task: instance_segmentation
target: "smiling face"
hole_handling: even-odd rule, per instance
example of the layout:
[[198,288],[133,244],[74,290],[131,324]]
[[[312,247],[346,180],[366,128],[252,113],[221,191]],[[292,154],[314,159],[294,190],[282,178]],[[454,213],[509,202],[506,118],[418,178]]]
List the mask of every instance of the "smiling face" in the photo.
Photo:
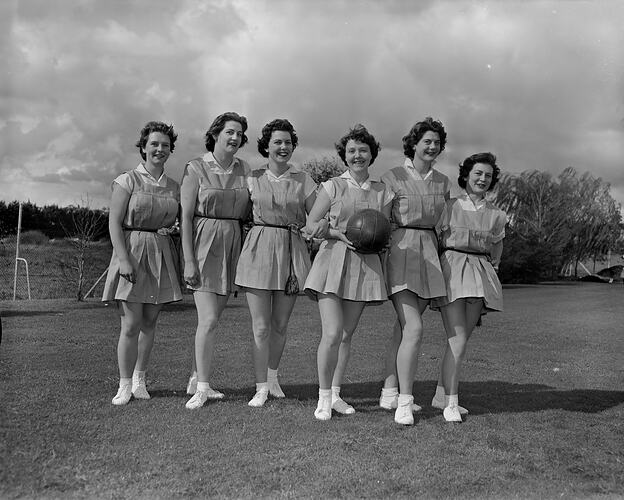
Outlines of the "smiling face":
[[484,163],[475,163],[470,172],[469,173],[466,184],[466,190],[468,194],[475,194],[482,197],[486,194],[492,182],[493,174],[493,168],[491,165]]
[[427,131],[421,138],[418,143],[414,147],[414,159],[418,159],[425,163],[430,163],[437,158],[441,150],[441,143],[439,135],[437,132]]
[[267,149],[269,160],[277,164],[286,164],[291,159],[294,149],[292,138],[290,133],[286,131],[278,131],[280,130],[271,132],[271,137],[269,141]]
[[350,139],[345,146],[345,160],[348,167],[352,173],[367,173],[372,159],[372,156],[370,148],[368,144]]
[[142,149],[146,162],[159,167],[163,167],[170,155],[171,151],[171,145],[169,136],[160,132],[151,132],[147,139],[145,146]]
[[240,147],[243,135],[242,125],[236,121],[227,121],[224,126],[223,130],[218,135],[214,137],[215,143],[214,151],[231,155],[234,155]]

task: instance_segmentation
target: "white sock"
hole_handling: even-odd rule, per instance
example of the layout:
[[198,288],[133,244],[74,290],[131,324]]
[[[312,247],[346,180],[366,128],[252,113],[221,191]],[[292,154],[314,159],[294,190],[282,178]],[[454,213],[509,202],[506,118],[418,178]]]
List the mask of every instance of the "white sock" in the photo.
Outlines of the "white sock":
[[458,394],[453,395],[445,396],[445,403],[447,407],[450,406],[458,406]]
[[382,397],[393,397],[398,395],[398,388],[396,387],[390,387],[388,388],[382,388]]
[[146,371],[140,371],[135,369],[133,372],[133,374],[132,379],[135,380],[145,379],[145,377]]
[[133,385],[132,384],[132,378],[120,378],[119,382],[119,386],[120,388]]
[[398,397],[398,405],[400,406],[404,406],[409,404],[413,401],[413,397],[412,395],[404,394],[399,394]]
[[320,389],[319,387],[319,399],[330,399],[332,395],[332,390],[330,389]]
[[271,383],[274,382],[278,382],[278,369],[273,370],[273,369],[268,368],[267,373],[267,382]]
[[433,396],[437,399],[441,399],[445,397],[445,391],[444,386],[438,385],[437,384],[436,389],[435,396]]
[[211,388],[209,383],[207,382],[198,382],[197,385],[197,392],[204,391],[209,391]]
[[268,387],[268,382],[263,382],[265,383],[256,383],[256,392],[268,392],[269,388]]

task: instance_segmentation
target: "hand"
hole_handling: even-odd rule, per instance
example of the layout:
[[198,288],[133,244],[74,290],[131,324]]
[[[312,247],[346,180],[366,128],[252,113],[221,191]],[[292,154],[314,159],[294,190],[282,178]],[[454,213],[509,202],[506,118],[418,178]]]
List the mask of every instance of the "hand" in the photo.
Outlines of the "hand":
[[347,247],[348,248],[353,251],[355,251],[356,250],[352,243],[347,238],[345,234],[345,231],[337,230],[332,230],[330,232],[334,238],[339,240],[345,243]]
[[314,238],[321,239],[325,238],[328,228],[328,222],[326,219],[322,219],[315,223],[309,223],[300,230],[305,239],[309,241]]
[[121,277],[133,284],[136,283],[136,273],[129,259],[120,261],[119,272],[120,277]]
[[185,262],[184,269],[184,282],[187,286],[194,287],[199,286],[200,282],[200,278],[198,269],[196,264],[193,260],[192,262]]

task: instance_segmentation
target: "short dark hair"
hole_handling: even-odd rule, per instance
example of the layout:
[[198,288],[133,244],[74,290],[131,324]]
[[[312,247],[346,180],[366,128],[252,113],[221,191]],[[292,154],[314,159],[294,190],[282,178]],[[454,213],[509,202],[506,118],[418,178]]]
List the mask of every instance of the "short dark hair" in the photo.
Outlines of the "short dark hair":
[[140,155],[145,162],[146,156],[143,150],[145,147],[150,134],[154,132],[159,132],[169,137],[170,141],[170,152],[173,152],[175,147],[175,142],[177,138],[177,134],[174,130],[173,125],[168,125],[163,122],[157,121],[148,121],[141,130],[139,139],[136,143],[135,146],[139,148]]
[[346,145],[350,139],[351,140],[364,143],[369,146],[371,153],[371,160],[370,165],[372,165],[378,154],[381,147],[373,135],[369,133],[365,126],[361,124],[357,124],[335,144],[336,149],[339,156],[345,165],[347,165],[345,156],[346,150]]
[[242,135],[240,147],[242,147],[247,143],[248,139],[245,133],[248,127],[247,118],[234,112],[225,112],[215,118],[205,135],[205,146],[207,151],[212,152],[214,151],[215,141],[216,143],[214,136],[218,136],[225,127],[226,122],[230,121],[234,121],[241,124],[243,134]]
[[262,130],[261,136],[257,141],[258,152],[264,157],[268,157],[268,151],[267,151],[271,136],[274,131],[282,131],[290,133],[293,149],[294,150],[297,146],[298,142],[298,138],[292,124],[286,119],[275,119],[265,125]]
[[413,160],[415,154],[414,147],[422,138],[426,132],[431,131],[438,134],[440,141],[440,153],[444,150],[447,140],[447,134],[443,125],[440,121],[435,120],[431,117],[427,117],[422,121],[420,121],[413,125],[407,135],[402,138],[404,153],[405,156]]
[[500,175],[500,169],[496,163],[496,156],[489,152],[484,152],[471,155],[459,164],[459,172],[458,183],[461,188],[465,189],[467,184],[467,179],[471,171],[475,164],[480,163],[487,164],[491,166],[493,170],[492,175],[492,179],[488,191],[492,190],[497,183]]

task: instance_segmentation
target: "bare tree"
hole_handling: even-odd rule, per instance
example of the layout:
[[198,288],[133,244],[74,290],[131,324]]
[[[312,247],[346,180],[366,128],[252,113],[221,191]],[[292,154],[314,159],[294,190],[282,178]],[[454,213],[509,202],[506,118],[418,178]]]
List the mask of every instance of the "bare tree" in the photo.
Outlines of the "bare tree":
[[87,199],[87,203],[83,202],[82,206],[76,206],[70,207],[71,213],[69,228],[63,224],[62,226],[69,242],[75,250],[69,262],[63,262],[63,267],[71,271],[71,278],[75,283],[75,294],[77,301],[82,301],[84,297],[86,281],[86,274],[89,269],[88,258],[96,237],[107,220],[107,214],[102,210],[94,210],[89,208]]

